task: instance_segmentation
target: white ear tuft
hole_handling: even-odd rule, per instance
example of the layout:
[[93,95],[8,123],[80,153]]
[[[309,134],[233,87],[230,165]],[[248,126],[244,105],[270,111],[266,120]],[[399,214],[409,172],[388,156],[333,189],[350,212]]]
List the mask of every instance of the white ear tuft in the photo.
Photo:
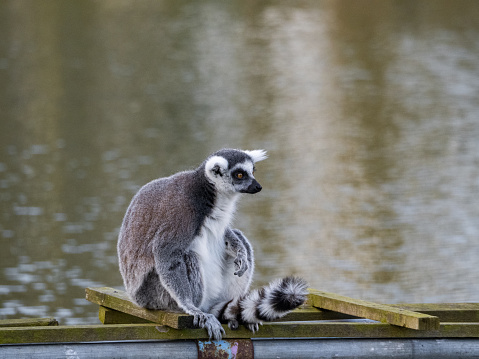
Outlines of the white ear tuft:
[[244,151],[246,154],[250,156],[255,163],[266,159],[268,157],[265,150],[259,149],[261,150],[257,150],[247,151],[249,150]]

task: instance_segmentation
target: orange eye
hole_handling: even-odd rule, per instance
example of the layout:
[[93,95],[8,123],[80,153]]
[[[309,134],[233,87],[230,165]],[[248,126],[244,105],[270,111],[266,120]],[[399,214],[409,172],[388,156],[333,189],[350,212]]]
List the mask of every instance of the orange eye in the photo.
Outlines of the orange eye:
[[236,176],[237,179],[242,179],[243,178],[243,174],[241,173],[237,173]]

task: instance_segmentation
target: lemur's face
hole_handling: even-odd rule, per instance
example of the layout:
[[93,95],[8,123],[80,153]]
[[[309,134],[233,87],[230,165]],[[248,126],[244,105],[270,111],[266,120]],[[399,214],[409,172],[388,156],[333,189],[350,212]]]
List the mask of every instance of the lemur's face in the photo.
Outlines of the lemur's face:
[[248,193],[253,194],[261,191],[262,187],[257,181],[254,177],[254,171],[255,169],[253,161],[245,161],[245,162],[238,164],[232,168],[229,172],[232,184],[236,192],[243,193]]
[[262,187],[257,181],[254,176],[255,162],[262,160],[266,158],[265,152],[261,150],[253,151],[227,150],[220,150],[207,160],[205,168],[206,174],[210,181],[214,183],[219,192],[228,193],[248,193],[252,194],[261,191]]

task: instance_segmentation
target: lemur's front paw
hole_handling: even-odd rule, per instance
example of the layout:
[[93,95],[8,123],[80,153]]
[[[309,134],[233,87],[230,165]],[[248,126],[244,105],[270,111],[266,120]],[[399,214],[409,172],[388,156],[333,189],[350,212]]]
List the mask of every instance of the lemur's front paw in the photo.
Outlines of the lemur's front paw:
[[238,275],[238,277],[241,277],[248,269],[248,264],[247,259],[245,254],[238,254],[238,255],[234,261],[235,268],[236,272],[234,272],[234,275]]
[[198,327],[206,329],[208,333],[210,340],[213,336],[214,340],[221,340],[225,332],[222,326],[218,320],[214,315],[207,313],[199,313],[194,315],[193,324]]

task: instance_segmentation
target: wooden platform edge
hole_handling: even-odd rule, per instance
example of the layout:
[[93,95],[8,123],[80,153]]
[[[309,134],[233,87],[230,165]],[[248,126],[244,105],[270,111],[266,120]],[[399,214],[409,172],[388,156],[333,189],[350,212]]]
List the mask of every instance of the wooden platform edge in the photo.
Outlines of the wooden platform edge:
[[18,327],[49,326],[57,326],[59,325],[58,321],[54,318],[28,318],[26,319],[8,319],[0,320],[0,328],[14,327]]
[[[266,323],[254,334],[241,326],[238,330],[232,331],[225,325],[225,339],[272,338],[278,339],[291,338],[372,338],[376,339],[395,338],[468,338],[479,339],[479,323],[442,323],[437,331],[421,331],[380,323],[344,322],[304,322]],[[55,326],[0,328],[0,344],[55,343],[90,342],[136,340],[197,340],[208,339],[205,329],[176,329],[155,324],[127,324],[105,325]]]
[[391,306],[347,297],[332,293],[310,289],[309,300],[314,307],[330,310],[346,314],[391,324],[416,330],[435,330],[439,329],[440,321],[438,317],[434,316]]

